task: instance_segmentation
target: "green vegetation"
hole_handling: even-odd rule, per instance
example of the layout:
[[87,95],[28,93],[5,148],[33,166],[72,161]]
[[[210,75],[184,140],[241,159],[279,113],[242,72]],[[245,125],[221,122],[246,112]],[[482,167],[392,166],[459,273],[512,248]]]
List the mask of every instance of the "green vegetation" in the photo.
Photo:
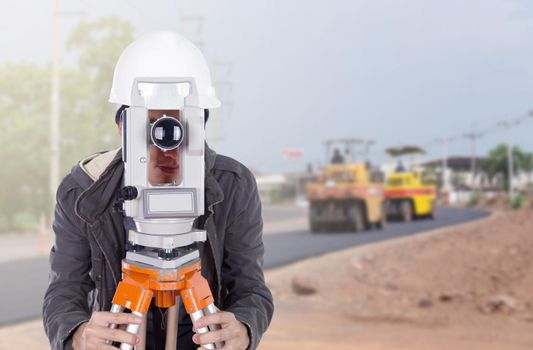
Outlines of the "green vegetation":
[[523,208],[527,200],[527,198],[525,195],[521,194],[516,194],[511,198],[509,199],[508,204],[511,209],[518,209]]
[[[509,177],[507,153],[507,147],[505,144],[501,144],[489,151],[486,169],[488,174],[491,179],[500,174],[503,175],[502,190],[507,190],[509,187]],[[513,160],[513,173],[516,174],[521,171],[524,171],[530,173],[533,169],[533,153],[527,153],[523,151],[517,146],[512,148]]]
[[[0,174],[0,192],[2,196],[0,203],[0,231],[28,230],[36,227],[40,215],[50,213],[52,203],[49,187],[49,129],[51,65],[43,66],[28,62],[10,63],[0,65],[0,123],[3,133],[0,139],[0,159],[3,170]],[[119,143],[113,117],[115,107],[107,102],[115,62],[126,45],[133,40],[134,29],[129,23],[114,17],[108,17],[92,22],[83,22],[75,28],[68,38],[66,45],[66,54],[76,58],[76,66],[61,68],[61,117],[60,134],[61,174],[65,175],[79,159],[94,152],[117,147]]]

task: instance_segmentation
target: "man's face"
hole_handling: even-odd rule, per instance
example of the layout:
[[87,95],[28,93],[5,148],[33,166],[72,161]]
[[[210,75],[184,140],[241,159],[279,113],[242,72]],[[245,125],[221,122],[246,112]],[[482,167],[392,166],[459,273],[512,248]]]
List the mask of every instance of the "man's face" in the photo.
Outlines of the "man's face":
[[[149,144],[148,181],[153,185],[175,183],[179,183],[181,180],[180,164],[179,159],[180,158],[179,147],[169,151],[163,151],[153,144]],[[149,120],[151,124],[164,115],[179,119],[179,110],[149,110]]]

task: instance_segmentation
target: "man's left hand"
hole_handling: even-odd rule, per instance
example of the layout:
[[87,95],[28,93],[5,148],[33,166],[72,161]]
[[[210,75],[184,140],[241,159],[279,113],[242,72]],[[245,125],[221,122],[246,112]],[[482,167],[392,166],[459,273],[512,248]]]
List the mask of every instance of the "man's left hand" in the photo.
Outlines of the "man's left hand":
[[[201,334],[194,334],[193,339],[194,343],[200,345],[221,342],[225,343],[224,350],[245,350],[249,345],[250,341],[247,328],[244,324],[237,320],[234,314],[229,312],[220,311],[214,314],[207,315],[197,320],[194,324],[193,331],[212,324],[219,324],[221,329]],[[204,350],[205,348],[202,347],[198,349]]]

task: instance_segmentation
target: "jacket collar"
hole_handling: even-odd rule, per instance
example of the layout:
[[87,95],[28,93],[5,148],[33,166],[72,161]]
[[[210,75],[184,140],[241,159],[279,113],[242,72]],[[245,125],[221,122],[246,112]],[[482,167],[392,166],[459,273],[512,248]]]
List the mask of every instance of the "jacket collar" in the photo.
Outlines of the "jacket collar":
[[[77,199],[75,203],[75,213],[83,220],[90,225],[94,223],[98,217],[102,215],[108,208],[112,207],[114,201],[116,197],[116,192],[122,181],[122,177],[124,170],[124,166],[122,160],[122,152],[118,152],[98,179],[91,184]],[[79,164],[73,171],[74,175],[82,171],[86,177],[90,179],[88,175],[84,173]]]
[[205,197],[206,207],[208,212],[213,213],[213,206],[223,201],[224,199],[224,194],[222,189],[220,185],[216,179],[213,171],[216,159],[216,152],[208,147],[207,143],[205,143],[205,181]]
[[[107,210],[112,207],[115,200],[117,189],[121,186],[124,169],[124,165],[122,159],[122,152],[117,152],[116,156],[114,157],[98,179],[94,183],[78,164],[73,170],[72,174],[81,185],[86,189],[77,199],[75,205],[75,212],[84,221],[91,225]],[[223,191],[215,177],[213,171],[216,159],[216,152],[205,143],[205,201],[206,207],[209,212],[213,213],[213,206],[223,201],[224,197]]]

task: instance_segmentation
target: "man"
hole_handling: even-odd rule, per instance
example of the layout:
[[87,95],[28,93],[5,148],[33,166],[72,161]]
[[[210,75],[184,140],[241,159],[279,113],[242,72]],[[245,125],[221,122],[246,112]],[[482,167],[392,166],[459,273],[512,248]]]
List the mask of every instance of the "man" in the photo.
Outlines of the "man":
[[331,161],[332,164],[341,164],[345,162],[344,156],[343,156],[338,148],[335,148],[334,151]]
[[[44,299],[43,312],[45,329],[53,349],[113,349],[107,342],[113,341],[137,345],[141,338],[120,329],[107,328],[110,323],[125,324],[142,322],[132,314],[112,314],[108,312],[114,292],[121,275],[121,260],[125,255],[125,233],[129,223],[122,213],[112,210],[122,183],[124,167],[120,152],[116,150],[92,156],[80,162],[63,180],[57,192],[54,226],[56,239],[50,255],[51,272],[50,283]],[[177,349],[195,349],[203,344],[225,342],[225,349],[255,349],[269,324],[273,313],[272,296],[265,284],[262,269],[263,253],[261,207],[254,178],[248,169],[233,159],[217,154],[205,145],[205,214],[196,220],[196,226],[207,231],[208,241],[198,244],[202,263],[202,274],[208,280],[216,305],[223,311],[201,318],[193,325],[180,304]],[[122,104],[115,117],[120,131],[122,126],[118,117],[128,105],[128,96],[120,98],[120,69],[126,65],[130,78],[124,86],[131,88],[132,76],[177,76],[194,77],[202,95],[199,100],[208,115],[208,108],[217,107],[204,59],[196,47],[175,33],[160,32],[145,36],[132,44],[123,52],[116,68],[110,101]],[[180,182],[180,165],[179,152],[163,152],[150,145],[149,152],[148,177],[151,184]],[[161,349],[162,310],[152,306],[149,313],[147,349]],[[180,119],[179,110],[149,109],[150,122],[165,116]],[[221,330],[192,335],[195,330],[209,324],[221,324]]]

